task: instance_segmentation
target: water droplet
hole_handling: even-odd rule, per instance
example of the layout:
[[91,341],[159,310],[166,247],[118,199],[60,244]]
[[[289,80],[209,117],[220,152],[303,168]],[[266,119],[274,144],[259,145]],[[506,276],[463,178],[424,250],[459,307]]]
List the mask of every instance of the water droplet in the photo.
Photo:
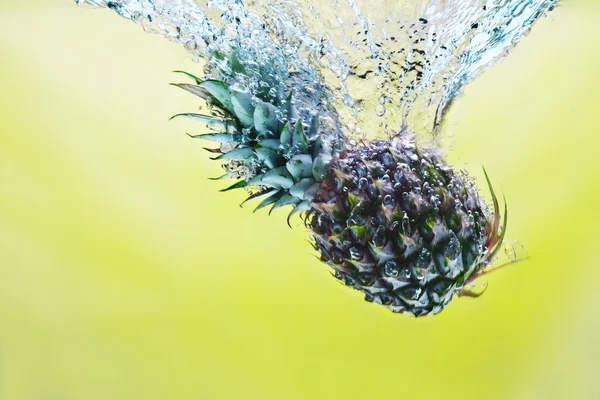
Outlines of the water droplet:
[[363,256],[362,250],[357,247],[353,247],[349,249],[350,255],[350,257],[355,260],[360,260]]
[[401,225],[402,233],[406,235],[409,235],[411,232],[410,220],[409,219],[405,211],[403,214]]
[[384,207],[390,208],[394,208],[395,206],[395,202],[394,198],[390,195],[386,195],[383,200],[383,203]]
[[379,226],[378,226],[373,235],[372,242],[376,247],[384,247],[386,243],[386,230],[385,226],[381,225]]
[[398,267],[397,263],[395,261],[391,260],[391,261],[386,262],[384,266],[384,273],[389,276],[395,277],[399,275]]

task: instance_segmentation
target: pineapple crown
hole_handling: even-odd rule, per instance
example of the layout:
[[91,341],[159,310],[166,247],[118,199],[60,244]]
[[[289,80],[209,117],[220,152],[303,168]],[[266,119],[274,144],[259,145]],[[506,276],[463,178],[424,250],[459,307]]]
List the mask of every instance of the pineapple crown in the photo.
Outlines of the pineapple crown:
[[187,72],[177,71],[194,80],[194,84],[180,83],[172,84],[205,100],[209,106],[210,115],[194,113],[180,113],[171,118],[186,117],[206,123],[208,128],[214,132],[189,136],[219,143],[218,147],[205,149],[217,155],[211,159],[224,161],[225,174],[217,179],[235,179],[235,183],[221,191],[244,188],[250,192],[249,196],[241,205],[254,201],[260,201],[254,211],[270,206],[270,212],[289,204],[294,207],[288,217],[288,224],[292,215],[309,209],[311,201],[319,190],[320,183],[328,172],[330,162],[340,147],[336,135],[327,135],[319,129],[320,115],[310,115],[308,123],[298,116],[291,89],[284,101],[272,97],[270,91],[260,91],[253,94],[246,90],[239,90],[219,80],[202,80]]

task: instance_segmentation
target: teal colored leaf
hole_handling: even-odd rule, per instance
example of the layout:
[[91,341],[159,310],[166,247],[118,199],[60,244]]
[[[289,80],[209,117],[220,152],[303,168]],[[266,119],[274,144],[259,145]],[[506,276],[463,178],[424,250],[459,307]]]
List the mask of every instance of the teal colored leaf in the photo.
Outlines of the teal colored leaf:
[[212,159],[216,160],[232,160],[241,161],[250,159],[256,157],[252,149],[247,147],[243,148],[237,148],[227,153],[221,155],[218,157]]
[[293,90],[291,90],[289,94],[285,100],[284,111],[284,116],[288,122],[296,119],[297,117],[297,111],[295,106],[293,102]]
[[269,197],[273,195],[276,190],[272,188],[267,188],[267,189],[260,191],[249,196],[245,201],[240,204],[240,208],[241,207],[250,202],[255,201],[262,200]]
[[228,85],[221,81],[215,80],[206,80],[199,84],[202,88],[209,92],[209,94],[213,97],[227,110],[234,113],[233,103],[232,105],[231,98],[230,89]]
[[233,51],[231,58],[231,63],[230,63],[232,71],[236,73],[245,74],[243,75],[248,75],[248,74],[243,64],[240,60],[239,58],[238,51]]
[[305,191],[304,195],[304,199],[307,200],[313,200],[319,191],[321,187],[321,183],[317,182],[316,182]]
[[207,151],[208,152],[215,154],[223,154],[223,153],[220,148],[215,149],[211,149],[211,148],[204,147],[203,149]]
[[265,138],[273,138],[277,134],[279,122],[276,115],[276,108],[272,104],[268,103],[260,102],[256,107],[254,111],[254,125],[260,137]]
[[314,184],[314,180],[310,178],[303,178],[292,186],[289,190],[289,192],[291,195],[303,200],[305,199],[304,194],[305,196],[305,193],[308,189],[310,187]]
[[257,175],[248,181],[248,186],[257,186],[262,185],[262,179],[264,176],[264,174],[260,174],[258,175]]
[[255,106],[252,105],[252,97],[250,93],[245,92],[231,91],[231,100],[234,112],[236,116],[239,120],[242,125],[246,128],[251,128],[254,124],[254,116]]
[[194,135],[190,135],[188,132],[188,137],[200,139],[207,140],[220,143],[235,143],[239,142],[233,135],[225,133],[214,133]]
[[309,146],[309,142],[307,137],[304,132],[304,129],[302,125],[302,121],[300,118],[296,123],[293,134],[292,139],[292,145],[296,148],[302,153],[308,152]]
[[297,180],[303,178],[312,177],[313,173],[312,169],[313,167],[313,161],[311,156],[307,154],[300,154],[293,157],[287,162],[286,167],[292,176]]
[[295,205],[299,203],[300,199],[297,198],[288,194],[285,194],[277,200],[272,207],[269,212],[269,215],[274,211],[279,208],[289,205]]
[[268,149],[278,150],[280,146],[281,142],[277,139],[264,139],[257,144],[261,146],[261,147],[270,148]]
[[224,192],[239,188],[242,188],[246,186],[247,184],[248,183],[244,180],[241,180],[228,187],[224,189],[221,189],[220,192]]
[[271,170],[264,175],[261,181],[264,183],[278,187],[289,189],[294,183],[292,177],[284,166],[278,167]]
[[332,155],[333,151],[332,146],[330,141],[326,139],[325,135],[318,135],[314,143],[313,150],[313,157],[315,158],[321,155]]
[[210,180],[216,181],[218,180],[229,179],[233,179],[238,175],[234,173],[227,173],[223,175],[218,177],[212,178],[207,178]]
[[323,181],[328,170],[329,166],[329,161],[330,157],[324,155],[320,155],[313,161],[312,170],[313,177],[315,181],[319,182]]
[[319,115],[315,115],[312,119],[311,121],[309,130],[307,135],[310,140],[313,140],[319,136],[319,119],[320,121]]
[[202,86],[182,83],[171,83],[171,85],[180,88],[201,98],[205,100],[206,100],[210,97],[212,97],[210,93],[204,88]]
[[305,200],[296,205],[295,207],[290,213],[287,218],[287,222],[291,229],[291,223],[290,223],[292,216],[298,213],[310,210],[310,202]]
[[180,113],[171,117],[170,120],[180,117],[184,117],[199,121],[206,123],[220,122],[226,125],[226,121],[209,115],[206,115],[194,113]]
[[191,119],[205,123],[208,128],[215,131],[223,132],[227,132],[228,128],[230,125],[231,121],[225,120],[214,116],[192,113],[181,113],[175,115],[170,118],[170,120],[180,117],[190,118]]
[[280,191],[274,191],[272,195],[263,200],[255,209],[254,212],[255,212],[274,203],[281,197],[284,195],[284,191],[278,190]]
[[280,136],[280,141],[281,145],[286,146],[291,146],[292,140],[292,133],[290,124],[288,121],[283,127]]
[[283,164],[286,160],[276,151],[268,148],[260,147],[255,148],[255,152],[260,160],[263,161],[268,168],[272,169]]
[[183,74],[195,81],[196,84],[199,84],[203,81],[197,77],[196,76],[184,71],[176,70],[171,72]]

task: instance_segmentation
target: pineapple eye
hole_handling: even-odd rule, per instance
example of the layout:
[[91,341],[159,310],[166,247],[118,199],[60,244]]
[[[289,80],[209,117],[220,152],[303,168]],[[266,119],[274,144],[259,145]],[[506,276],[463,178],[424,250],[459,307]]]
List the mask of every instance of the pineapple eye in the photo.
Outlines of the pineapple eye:
[[366,272],[360,272],[358,275],[358,281],[361,285],[366,286],[371,286],[375,283],[376,279],[376,275],[372,273]]
[[376,228],[376,229],[373,235],[372,242],[373,245],[377,247],[384,247],[386,243],[386,230],[385,226],[381,225]]

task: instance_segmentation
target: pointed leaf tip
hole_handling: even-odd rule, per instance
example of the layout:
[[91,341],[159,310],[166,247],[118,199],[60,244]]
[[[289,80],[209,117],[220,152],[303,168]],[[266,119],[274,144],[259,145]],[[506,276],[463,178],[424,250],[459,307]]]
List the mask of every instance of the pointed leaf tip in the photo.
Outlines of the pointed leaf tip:
[[241,180],[226,188],[220,190],[220,192],[224,192],[239,188],[241,188],[245,187],[247,183],[245,180]]
[[191,73],[179,70],[174,70],[173,73],[179,73],[185,75],[190,78],[196,82],[196,84],[199,84],[203,81]]

